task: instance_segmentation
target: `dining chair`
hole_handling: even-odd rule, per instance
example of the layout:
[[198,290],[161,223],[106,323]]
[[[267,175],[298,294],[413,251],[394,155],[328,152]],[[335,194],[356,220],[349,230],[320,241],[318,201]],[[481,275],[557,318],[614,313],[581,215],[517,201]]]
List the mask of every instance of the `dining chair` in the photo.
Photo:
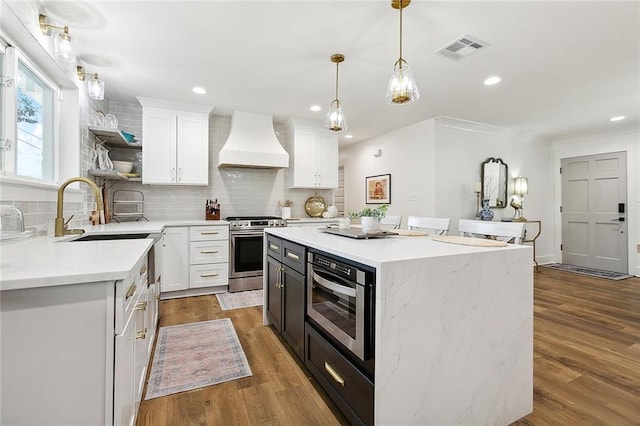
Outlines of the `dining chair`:
[[380,225],[387,228],[394,229],[399,229],[401,223],[402,217],[401,215],[386,215],[385,217],[380,220]]
[[460,219],[458,227],[460,236],[468,236],[478,238],[490,238],[507,242],[512,242],[515,244],[521,244],[524,232],[524,223],[512,222],[500,222]]
[[437,218],[427,217],[413,216],[409,216],[407,225],[409,230],[417,230],[426,231],[431,234],[438,235],[446,235],[449,229],[450,223],[450,218]]

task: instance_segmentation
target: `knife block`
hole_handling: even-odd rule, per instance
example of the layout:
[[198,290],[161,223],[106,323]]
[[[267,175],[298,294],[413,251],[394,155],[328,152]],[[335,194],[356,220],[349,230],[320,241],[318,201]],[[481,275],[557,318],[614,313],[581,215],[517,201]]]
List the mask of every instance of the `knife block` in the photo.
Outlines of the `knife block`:
[[206,220],[220,220],[220,209],[216,209],[211,212],[210,211],[206,211]]

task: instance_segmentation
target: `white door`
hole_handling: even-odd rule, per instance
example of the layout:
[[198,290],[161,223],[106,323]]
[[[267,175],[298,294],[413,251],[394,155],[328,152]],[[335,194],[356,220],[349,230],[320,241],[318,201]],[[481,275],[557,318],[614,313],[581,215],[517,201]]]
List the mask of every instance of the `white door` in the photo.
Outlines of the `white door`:
[[334,134],[327,131],[323,131],[318,133],[317,144],[317,161],[318,187],[330,189],[337,188],[338,184],[338,137]]
[[163,253],[164,259],[162,265],[162,272],[161,291],[163,292],[189,289],[189,229],[186,227],[167,227],[163,233],[163,238],[164,242]]
[[562,185],[562,263],[573,265],[623,273],[628,273],[627,248],[627,210],[626,155],[625,151],[612,153],[561,159]]
[[166,184],[175,183],[176,179],[176,122],[177,118],[175,112],[159,108],[147,108],[143,109],[143,143],[142,178],[143,183],[148,184]]
[[177,183],[181,184],[200,185],[208,185],[208,179],[209,173],[208,162],[209,158],[208,151],[208,142],[209,128],[208,115],[199,113],[184,113],[180,112],[178,116],[178,125],[177,150],[178,154],[177,163]]

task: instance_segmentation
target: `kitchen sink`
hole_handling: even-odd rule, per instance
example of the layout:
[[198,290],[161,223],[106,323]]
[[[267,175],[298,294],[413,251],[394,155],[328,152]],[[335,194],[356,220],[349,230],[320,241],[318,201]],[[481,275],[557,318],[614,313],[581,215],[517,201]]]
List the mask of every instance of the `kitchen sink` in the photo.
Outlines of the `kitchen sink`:
[[102,234],[86,235],[68,242],[87,241],[115,240],[128,239],[141,239],[148,238],[150,234],[146,233],[139,233],[135,234]]

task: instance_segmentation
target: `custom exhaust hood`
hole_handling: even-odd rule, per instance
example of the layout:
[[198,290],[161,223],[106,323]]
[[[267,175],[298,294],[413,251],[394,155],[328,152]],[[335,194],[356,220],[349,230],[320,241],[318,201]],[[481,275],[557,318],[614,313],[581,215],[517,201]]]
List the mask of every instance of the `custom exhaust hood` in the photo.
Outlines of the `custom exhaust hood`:
[[231,129],[228,139],[219,152],[219,167],[277,168],[289,168],[289,156],[276,137],[274,129],[272,116],[268,115],[235,111],[232,115]]

